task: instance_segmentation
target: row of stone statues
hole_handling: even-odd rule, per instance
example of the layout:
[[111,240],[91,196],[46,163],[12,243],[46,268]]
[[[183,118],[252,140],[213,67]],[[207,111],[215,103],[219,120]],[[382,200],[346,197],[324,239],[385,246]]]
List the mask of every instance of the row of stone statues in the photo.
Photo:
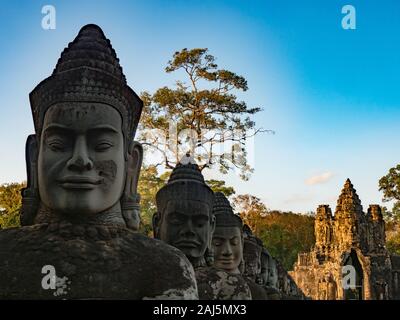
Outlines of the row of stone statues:
[[219,192],[214,193],[205,182],[197,164],[190,162],[186,164],[179,164],[175,167],[167,184],[156,194],[157,206],[157,212],[153,218],[153,227],[155,237],[181,250],[190,261],[195,271],[200,299],[253,299],[262,300],[300,297],[299,293],[293,290],[294,283],[290,277],[264,247],[261,240],[253,235],[249,227],[243,224],[241,218],[233,212],[231,205],[223,193]]
[[[140,144],[134,140],[143,105],[141,100],[127,84],[116,54],[100,28],[94,24],[82,27],[77,37],[62,53],[51,76],[39,83],[29,96],[36,133],[28,137],[26,148],[27,173],[28,177],[27,186],[22,193],[21,227],[0,230],[0,299],[47,299],[61,297],[75,299],[275,299],[294,292],[287,275],[265,249],[260,242],[233,212],[228,200],[220,193],[213,194],[195,163],[180,164],[174,169],[168,182],[156,195],[157,211],[153,218],[155,240],[137,232],[139,221],[139,196],[136,189],[142,163],[143,151]],[[54,274],[47,278],[47,270],[53,270]],[[287,278],[283,282],[278,278],[285,274]]]

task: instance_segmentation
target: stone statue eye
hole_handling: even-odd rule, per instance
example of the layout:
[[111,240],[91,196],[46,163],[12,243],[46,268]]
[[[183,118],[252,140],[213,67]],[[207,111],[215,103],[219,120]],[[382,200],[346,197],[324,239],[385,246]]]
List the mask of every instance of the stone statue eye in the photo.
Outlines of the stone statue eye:
[[223,243],[219,240],[215,240],[214,238],[213,243],[213,245],[217,247],[221,246],[222,244]]
[[109,142],[101,142],[97,144],[95,148],[96,151],[105,151],[114,146],[113,145],[113,144]]
[[168,219],[169,223],[176,225],[182,224],[183,223],[183,219],[178,215],[177,214],[174,214],[170,215]]
[[52,139],[47,142],[47,143],[51,150],[54,151],[63,151],[65,149],[65,145],[63,141],[59,139]]
[[201,216],[194,217],[194,224],[197,226],[195,227],[201,228],[207,224],[208,222],[208,217],[202,216]]
[[236,238],[232,239],[230,240],[232,241],[230,241],[232,245],[236,245],[235,246],[239,244],[239,240]]

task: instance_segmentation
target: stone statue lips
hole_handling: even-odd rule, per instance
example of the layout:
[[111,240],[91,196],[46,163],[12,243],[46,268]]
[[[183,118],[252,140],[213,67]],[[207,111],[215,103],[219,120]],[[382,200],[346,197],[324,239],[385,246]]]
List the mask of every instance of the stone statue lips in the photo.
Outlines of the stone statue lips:
[[202,245],[201,244],[200,242],[193,240],[181,240],[174,243],[174,246],[181,248],[197,248]]
[[66,177],[59,179],[58,178],[58,183],[65,189],[79,189],[90,190],[101,184],[103,181],[103,179],[93,178],[94,177],[76,176],[66,176]]
[[222,258],[224,259],[219,259],[219,262],[223,264],[232,264],[234,261],[233,257],[232,259],[226,259]]

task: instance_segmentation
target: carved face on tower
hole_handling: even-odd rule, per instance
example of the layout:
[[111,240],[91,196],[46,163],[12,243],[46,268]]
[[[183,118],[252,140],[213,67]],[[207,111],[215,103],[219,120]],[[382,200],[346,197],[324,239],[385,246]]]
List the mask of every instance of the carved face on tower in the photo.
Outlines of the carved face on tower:
[[122,130],[122,118],[117,110],[105,104],[97,103],[76,102],[72,103],[56,104],[49,108],[44,117],[43,129],[40,139],[40,145],[38,162],[39,184],[39,191],[42,202],[48,207],[68,215],[92,215],[106,210],[118,203],[123,193],[126,173],[125,169],[124,138]]
[[192,263],[196,264],[196,261],[203,260],[207,248],[211,247],[211,239],[215,226],[215,219],[212,213],[213,193],[209,187],[205,184],[204,179],[197,165],[188,163],[187,165],[178,164],[172,173],[167,185],[160,189],[156,196],[158,212],[153,217],[153,222],[154,236],[173,246],[183,251]]
[[57,215],[76,218],[88,218],[102,212],[120,212],[130,228],[138,224],[133,222],[137,214],[137,199],[136,190],[142,158],[141,145],[133,141],[142,108],[142,102],[127,84],[115,52],[99,27],[95,25],[87,25],[81,29],[78,35],[63,52],[51,76],[40,83],[30,94],[30,98],[36,133],[36,139],[28,138],[27,149],[28,175],[28,187],[23,194],[25,198],[36,194],[44,206]]

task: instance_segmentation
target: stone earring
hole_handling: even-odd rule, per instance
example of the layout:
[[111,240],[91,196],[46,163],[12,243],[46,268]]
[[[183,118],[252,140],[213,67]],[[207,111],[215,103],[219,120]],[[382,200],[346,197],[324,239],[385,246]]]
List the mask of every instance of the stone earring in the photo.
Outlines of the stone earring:
[[245,265],[243,257],[242,260],[241,260],[239,265],[238,268],[241,274],[244,274],[245,270]]
[[121,208],[123,217],[128,228],[137,231],[139,230],[140,222],[141,222],[140,213],[140,195],[136,193],[130,197],[123,196],[122,200],[121,201]]
[[214,252],[212,244],[212,236],[211,236],[208,242],[208,245],[206,250],[205,253],[204,257],[207,265],[210,266],[210,267],[214,265]]
[[22,205],[20,211],[20,220],[22,226],[26,226],[33,225],[38,209],[40,201],[38,186],[37,160],[38,154],[38,149],[37,138],[34,134],[28,136],[26,143],[25,152],[27,171],[27,187],[21,190],[22,200]]
[[133,141],[129,146],[127,160],[127,177],[125,187],[121,201],[121,208],[123,217],[128,228],[129,228],[135,231],[139,231],[140,221],[140,196],[137,192],[137,188],[139,177],[140,169],[142,164],[143,156],[143,150],[141,144],[135,141]]

